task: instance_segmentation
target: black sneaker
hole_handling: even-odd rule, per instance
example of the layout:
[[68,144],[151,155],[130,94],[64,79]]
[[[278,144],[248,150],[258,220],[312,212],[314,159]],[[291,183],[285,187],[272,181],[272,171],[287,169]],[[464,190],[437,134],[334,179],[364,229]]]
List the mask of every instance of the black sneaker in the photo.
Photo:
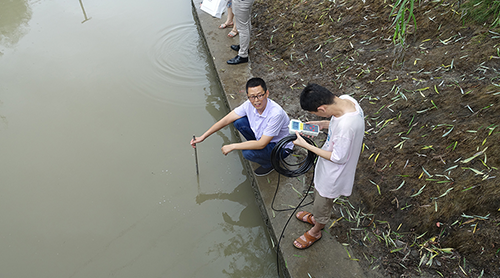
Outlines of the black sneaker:
[[261,166],[259,167],[255,170],[254,171],[255,175],[258,176],[265,176],[272,172],[275,169],[272,166],[268,168],[265,168]]

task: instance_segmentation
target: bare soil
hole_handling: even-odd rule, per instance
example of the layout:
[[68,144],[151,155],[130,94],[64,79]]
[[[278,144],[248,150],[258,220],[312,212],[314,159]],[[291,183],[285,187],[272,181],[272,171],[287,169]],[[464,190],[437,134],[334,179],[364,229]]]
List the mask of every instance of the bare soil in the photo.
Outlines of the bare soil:
[[[500,277],[500,178],[497,171],[500,166],[500,86],[500,32],[463,19],[459,1],[421,1],[415,9],[417,28],[410,26],[405,47],[392,43],[393,28],[390,14],[393,2],[380,0],[353,1],[291,0],[255,1],[253,9],[253,33],[250,52],[252,75],[264,78],[268,84],[272,98],[282,105],[291,117],[307,121],[316,118],[300,109],[298,97],[306,83],[318,83],[338,94],[349,94],[358,100],[366,115],[365,144],[360,158],[353,196],[337,202],[332,220],[340,219],[326,231],[335,235],[340,242],[348,243],[353,251],[352,256],[367,268],[377,269],[391,277],[413,277],[423,275],[444,277]],[[321,146],[324,135],[316,139]]]

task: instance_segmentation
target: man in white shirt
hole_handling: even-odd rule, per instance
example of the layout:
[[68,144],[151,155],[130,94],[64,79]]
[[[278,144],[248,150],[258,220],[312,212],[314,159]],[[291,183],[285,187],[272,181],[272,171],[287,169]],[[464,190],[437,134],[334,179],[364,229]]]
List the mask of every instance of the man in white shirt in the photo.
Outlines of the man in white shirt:
[[321,149],[309,144],[297,133],[297,139],[292,143],[315,153],[320,157],[316,165],[314,178],[315,194],[313,209],[313,213],[302,211],[297,213],[296,217],[301,221],[314,225],[311,229],[295,240],[293,244],[296,248],[305,249],[321,238],[323,229],[330,218],[334,199],[340,196],[351,196],[356,168],[361,150],[365,127],[363,111],[356,100],[349,96],[345,95],[338,96],[332,93],[328,89],[316,84],[309,84],[303,90],[300,97],[301,108],[319,117],[331,117],[330,121],[314,121],[310,123],[319,125],[320,129],[328,128],[328,138]]
[[224,156],[234,150],[242,150],[242,154],[246,159],[260,164],[260,167],[254,171],[257,176],[263,176],[268,174],[274,170],[271,163],[271,154],[272,150],[278,141],[289,135],[288,126],[290,120],[287,114],[280,105],[268,98],[269,96],[269,91],[263,79],[259,78],[251,78],[246,85],[247,100],[224,117],[207,130],[204,134],[191,140],[191,144],[194,148],[196,143],[202,142],[208,137],[222,128],[232,123],[248,141],[224,145],[221,150]]

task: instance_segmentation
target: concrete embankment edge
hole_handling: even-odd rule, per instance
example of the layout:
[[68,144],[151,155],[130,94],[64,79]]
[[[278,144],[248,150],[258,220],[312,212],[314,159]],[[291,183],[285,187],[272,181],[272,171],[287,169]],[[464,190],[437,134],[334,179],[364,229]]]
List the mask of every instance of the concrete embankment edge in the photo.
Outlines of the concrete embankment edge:
[[[230,50],[231,44],[238,44],[238,38],[228,38],[225,33],[229,32],[228,28],[220,30],[217,27],[220,20],[212,17],[199,9],[201,0],[192,0],[193,16],[196,22],[200,35],[215,69],[220,87],[223,92],[224,99],[229,109],[233,109],[246,100],[246,95],[244,89],[247,80],[252,77],[250,70],[250,64],[245,64],[234,66],[227,65],[226,61],[234,57],[237,53]],[[270,222],[265,205],[257,185],[257,180],[253,173],[252,165],[248,161],[244,160],[244,165],[250,179],[254,190],[254,194],[268,232],[274,243],[278,241],[274,230]],[[282,255],[280,251],[279,261],[280,267],[280,273],[282,277],[291,277],[289,272],[286,268]],[[239,133],[235,131],[236,135],[243,139]]]
[[[325,229],[322,240],[307,250],[298,250],[292,246],[293,240],[301,235],[311,226],[293,219],[287,224],[290,217],[294,218],[291,211],[273,211],[271,205],[274,196],[274,205],[276,209],[286,209],[297,205],[301,198],[296,192],[304,190],[309,186],[308,181],[302,177],[292,178],[280,177],[280,184],[275,197],[275,193],[279,175],[275,172],[265,177],[256,177],[253,173],[253,168],[258,166],[245,160],[245,167],[252,182],[256,199],[274,245],[276,245],[284,227],[286,226],[281,242],[279,251],[280,263],[280,277],[346,277],[383,277],[372,271],[362,269],[357,261],[351,257],[348,245],[342,245]],[[230,38],[226,35],[230,30],[217,28],[224,20],[215,18],[200,10],[201,0],[192,0],[193,14],[204,45],[195,47],[206,47],[217,74],[218,80],[225,97],[226,103],[229,109],[233,109],[246,100],[245,83],[251,76],[251,63],[232,66],[225,62],[238,54],[230,49],[230,45],[239,43],[238,37]],[[303,210],[311,210],[312,206],[308,204]],[[312,199],[308,198],[305,203],[309,203]]]

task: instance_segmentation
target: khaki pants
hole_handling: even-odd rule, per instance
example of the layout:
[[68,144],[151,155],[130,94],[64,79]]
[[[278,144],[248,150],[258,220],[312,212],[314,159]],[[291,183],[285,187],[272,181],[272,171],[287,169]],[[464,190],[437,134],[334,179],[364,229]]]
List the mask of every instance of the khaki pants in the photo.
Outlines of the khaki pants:
[[248,51],[250,43],[251,25],[251,10],[254,0],[233,0],[232,7],[235,18],[236,27],[239,33],[240,51],[239,49],[238,55],[243,58],[248,57]]
[[315,194],[313,208],[313,215],[316,222],[320,224],[327,224],[331,217],[333,206],[333,200],[335,199],[331,199],[323,197],[315,190]]

